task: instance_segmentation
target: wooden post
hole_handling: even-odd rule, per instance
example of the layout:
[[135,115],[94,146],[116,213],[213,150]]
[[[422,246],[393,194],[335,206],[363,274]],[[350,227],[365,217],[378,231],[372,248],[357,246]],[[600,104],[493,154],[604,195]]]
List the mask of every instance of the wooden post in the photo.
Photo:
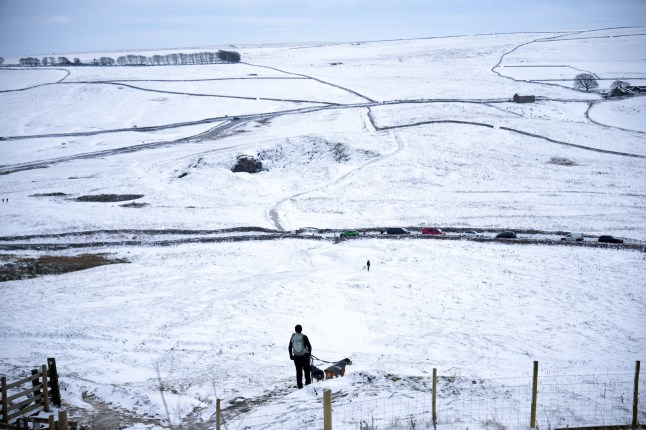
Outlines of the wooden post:
[[220,403],[220,399],[216,399],[216,430],[220,430],[221,414]]
[[48,419],[49,421],[48,425],[48,429],[53,430],[57,430],[56,425],[56,423],[54,415],[49,415]]
[[0,378],[1,391],[2,399],[2,422],[8,423],[8,412],[7,389],[7,380],[4,376]]
[[49,412],[49,393],[48,388],[47,369],[46,365],[42,365],[41,369],[42,373],[43,398],[44,410],[45,412]]
[[536,419],[537,399],[537,395],[538,373],[538,361],[534,361],[533,376],[532,398],[531,407],[530,428],[536,428]]
[[60,410],[62,411],[58,411],[58,430],[68,430],[68,415],[66,410]]
[[323,391],[323,400],[324,412],[323,416],[324,420],[324,430],[332,430],[332,411],[331,396],[331,392],[328,388]]
[[59,384],[55,358],[47,358],[48,368],[48,375],[50,379],[50,383],[49,385],[52,395],[52,400],[53,404],[60,408],[61,406],[61,400]]
[[437,398],[436,394],[437,384],[437,369],[433,367],[432,395],[432,420],[434,425],[437,424],[436,398]]
[[638,425],[638,405],[639,383],[640,361],[636,361],[636,368],[634,386],[633,412],[632,427],[634,429],[636,429]]
[[[39,385],[38,378],[33,378],[32,381],[32,386],[35,387],[38,385]],[[32,369],[31,372],[32,376],[34,376],[38,375],[38,370],[34,369]],[[39,390],[35,391],[34,391],[33,395],[34,397],[38,395],[41,391]]]

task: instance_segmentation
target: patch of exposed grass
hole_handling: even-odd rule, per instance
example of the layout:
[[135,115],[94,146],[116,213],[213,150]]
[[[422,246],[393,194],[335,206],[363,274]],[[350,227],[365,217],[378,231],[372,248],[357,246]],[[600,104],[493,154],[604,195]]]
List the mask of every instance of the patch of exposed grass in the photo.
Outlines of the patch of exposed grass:
[[36,258],[21,258],[11,255],[1,255],[0,259],[3,263],[0,267],[0,282],[33,278],[46,275],[52,275],[65,273],[82,270],[109,264],[129,263],[126,259],[116,258],[110,258],[103,254],[81,254],[74,256],[43,256]]
[[67,196],[67,194],[62,192],[54,192],[52,193],[39,193],[31,195],[29,196],[32,197],[62,197]]
[[147,203],[132,202],[130,203],[119,205],[122,207],[136,208],[140,208],[150,205]]
[[124,195],[116,194],[100,194],[96,195],[87,195],[78,197],[75,201],[84,202],[119,202],[123,201],[134,200],[144,197],[144,195],[130,194],[122,194]]
[[548,163],[551,164],[566,166],[573,166],[578,164],[569,159],[561,157],[552,157]]

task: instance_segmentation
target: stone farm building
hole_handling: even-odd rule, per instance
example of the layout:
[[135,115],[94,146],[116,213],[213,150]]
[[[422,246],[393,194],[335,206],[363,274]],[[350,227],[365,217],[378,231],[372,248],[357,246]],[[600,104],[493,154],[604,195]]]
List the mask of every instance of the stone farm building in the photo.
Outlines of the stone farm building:
[[534,103],[535,101],[535,96],[533,95],[521,96],[516,93],[513,97],[513,101],[517,103]]

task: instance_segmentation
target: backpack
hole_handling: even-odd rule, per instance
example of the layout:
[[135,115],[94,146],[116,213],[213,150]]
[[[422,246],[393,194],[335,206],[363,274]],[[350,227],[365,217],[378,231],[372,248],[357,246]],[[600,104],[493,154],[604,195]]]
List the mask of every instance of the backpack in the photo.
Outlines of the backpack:
[[292,336],[292,346],[294,353],[294,355],[298,356],[302,356],[308,352],[306,347],[304,343],[304,335],[301,333],[294,333]]

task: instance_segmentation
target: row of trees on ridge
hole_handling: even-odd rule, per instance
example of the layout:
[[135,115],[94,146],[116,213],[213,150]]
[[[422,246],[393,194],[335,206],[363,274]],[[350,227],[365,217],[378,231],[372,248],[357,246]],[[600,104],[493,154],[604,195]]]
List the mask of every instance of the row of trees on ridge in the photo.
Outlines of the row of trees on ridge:
[[[169,65],[192,65],[226,63],[236,63],[241,61],[241,57],[239,53],[235,51],[228,51],[220,50],[216,52],[198,52],[186,54],[182,53],[176,53],[164,55],[154,55],[149,57],[141,55],[127,55],[118,57],[116,60],[110,57],[102,57],[95,59],[88,63],[82,63],[79,58],[75,58],[71,61],[66,57],[44,57],[41,59],[34,57],[25,57],[19,59],[19,65],[27,67],[46,66],[80,66],[84,65],[99,66],[146,66]],[[0,57],[0,66],[4,62],[4,58]]]

